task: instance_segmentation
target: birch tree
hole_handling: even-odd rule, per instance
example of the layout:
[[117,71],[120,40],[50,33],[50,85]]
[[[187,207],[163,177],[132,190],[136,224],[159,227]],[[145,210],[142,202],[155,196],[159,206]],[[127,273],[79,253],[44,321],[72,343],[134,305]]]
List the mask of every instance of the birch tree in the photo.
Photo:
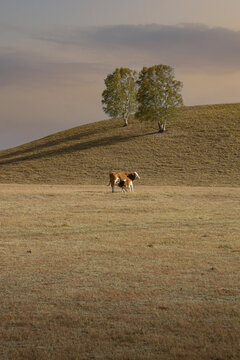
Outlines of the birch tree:
[[179,81],[175,80],[174,70],[171,66],[165,65],[156,65],[148,68],[144,67],[140,73],[138,83],[139,88],[137,98],[138,103],[139,101],[139,107],[136,116],[140,121],[157,121],[159,130],[160,133],[166,131],[166,125],[168,120],[176,109],[177,108],[183,105],[183,101],[181,93],[180,94],[183,84]]
[[124,126],[127,126],[128,124],[129,115],[134,114],[137,110],[137,102],[136,98],[137,94],[137,82],[138,76],[137,72],[132,70],[128,68],[117,68],[113,73],[108,75],[106,79],[104,80],[106,88],[102,94],[102,103],[104,112],[113,117],[121,117],[124,121]]

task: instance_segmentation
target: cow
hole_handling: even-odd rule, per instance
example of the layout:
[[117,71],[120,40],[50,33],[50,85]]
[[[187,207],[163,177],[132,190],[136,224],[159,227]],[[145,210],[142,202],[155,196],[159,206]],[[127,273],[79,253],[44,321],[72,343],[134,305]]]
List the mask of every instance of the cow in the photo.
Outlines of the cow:
[[120,181],[117,185],[122,188],[122,192],[127,192],[129,190],[130,192],[133,191],[133,181],[127,177],[126,179],[122,180],[120,180]]
[[112,171],[112,172],[109,173],[109,182],[108,187],[110,184],[112,188],[112,192],[114,192],[114,186],[119,184],[121,180],[120,181],[120,177],[119,177],[117,172]]
[[117,172],[113,171],[109,173],[110,180],[108,185],[111,185],[112,189],[112,192],[114,192],[114,186],[116,185],[122,188],[123,191],[127,191],[128,188],[130,190],[128,191],[133,191],[133,181],[136,179],[140,179],[140,177],[137,172],[130,173],[128,172]]

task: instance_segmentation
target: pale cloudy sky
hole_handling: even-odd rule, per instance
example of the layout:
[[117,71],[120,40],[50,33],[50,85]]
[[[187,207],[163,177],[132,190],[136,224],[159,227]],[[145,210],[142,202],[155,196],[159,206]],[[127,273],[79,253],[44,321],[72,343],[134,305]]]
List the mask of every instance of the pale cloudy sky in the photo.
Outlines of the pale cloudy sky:
[[240,102],[240,0],[75,0],[0,0],[0,149],[9,148],[42,137],[60,130],[103,119],[107,117],[102,111],[101,102],[101,94],[104,88],[104,78],[117,67],[125,66],[139,70],[143,67],[161,63],[172,65],[175,69],[176,78],[184,83],[183,94],[185,105]]

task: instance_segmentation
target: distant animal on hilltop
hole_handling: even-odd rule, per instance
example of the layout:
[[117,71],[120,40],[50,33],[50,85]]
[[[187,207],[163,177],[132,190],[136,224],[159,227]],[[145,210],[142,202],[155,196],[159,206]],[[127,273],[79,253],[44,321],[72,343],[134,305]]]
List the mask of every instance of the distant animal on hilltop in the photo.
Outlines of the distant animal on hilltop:
[[110,180],[108,185],[111,185],[112,189],[112,192],[114,192],[114,190],[115,184],[123,189],[121,190],[125,192],[129,190],[130,192],[133,191],[133,181],[136,179],[140,179],[140,177],[137,172],[131,172],[133,173],[125,172],[117,172],[113,171],[109,173],[109,176]]

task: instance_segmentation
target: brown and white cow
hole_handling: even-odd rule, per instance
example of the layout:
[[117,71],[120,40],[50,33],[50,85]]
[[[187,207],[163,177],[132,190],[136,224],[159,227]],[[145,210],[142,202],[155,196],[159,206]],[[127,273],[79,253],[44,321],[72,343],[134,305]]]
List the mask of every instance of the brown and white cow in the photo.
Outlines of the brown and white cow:
[[121,180],[120,179],[117,172],[112,171],[112,172],[109,173],[109,182],[108,187],[110,184],[112,188],[112,192],[114,192],[114,186],[119,184]]
[[110,180],[108,185],[111,185],[112,189],[112,192],[114,192],[114,186],[116,185],[122,188],[123,191],[128,191],[126,190],[133,191],[133,181],[136,179],[140,179],[140,177],[137,172],[130,173],[128,172],[117,172],[113,171],[109,173]]
[[127,178],[123,180],[118,183],[118,186],[121,187],[123,192],[131,191],[129,192],[133,191],[133,181],[127,177]]

